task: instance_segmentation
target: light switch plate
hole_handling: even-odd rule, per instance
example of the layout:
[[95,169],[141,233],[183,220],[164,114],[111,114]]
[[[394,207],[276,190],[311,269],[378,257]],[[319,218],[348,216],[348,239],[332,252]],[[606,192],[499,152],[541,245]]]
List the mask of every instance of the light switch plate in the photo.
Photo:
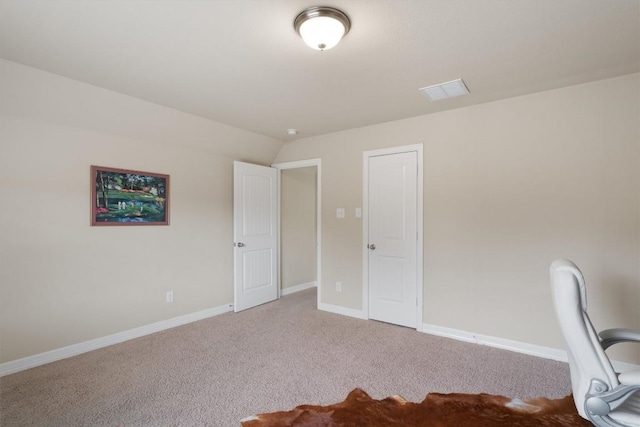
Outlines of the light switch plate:
[[361,218],[362,216],[362,211],[360,207],[356,208],[355,209],[355,214],[356,218]]
[[336,217],[339,218],[345,218],[345,208],[337,208],[336,211]]

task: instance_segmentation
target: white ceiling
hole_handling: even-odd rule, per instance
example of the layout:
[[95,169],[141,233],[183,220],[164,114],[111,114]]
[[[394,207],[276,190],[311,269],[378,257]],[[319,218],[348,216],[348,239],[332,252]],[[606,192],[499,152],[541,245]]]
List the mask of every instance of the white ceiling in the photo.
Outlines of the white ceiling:
[[[0,54],[2,58],[286,141],[535,92],[640,71],[640,0],[215,0],[205,1],[183,0],[81,0],[0,0]],[[294,17],[307,6],[338,6],[352,21],[351,31],[336,48],[323,52],[308,49],[293,29]],[[433,103],[418,92],[419,88],[463,77],[472,94]],[[295,137],[287,135],[286,128],[297,128],[301,132]]]

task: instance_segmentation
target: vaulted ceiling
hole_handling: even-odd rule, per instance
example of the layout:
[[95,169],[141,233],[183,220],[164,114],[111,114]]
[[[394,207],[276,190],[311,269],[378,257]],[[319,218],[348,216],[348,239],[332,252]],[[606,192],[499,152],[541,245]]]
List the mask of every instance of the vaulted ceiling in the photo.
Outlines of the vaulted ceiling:
[[[414,116],[640,71],[640,0],[331,0],[318,2],[311,0],[174,0],[170,1],[112,0],[108,1],[4,0],[0,2],[0,54],[2,58],[285,141]],[[308,48],[293,29],[293,19],[306,7],[320,5],[341,8],[352,21],[351,31],[336,48],[322,52]],[[472,94],[433,103],[418,92],[419,88],[462,77]],[[287,135],[286,128],[298,128],[298,136]]]

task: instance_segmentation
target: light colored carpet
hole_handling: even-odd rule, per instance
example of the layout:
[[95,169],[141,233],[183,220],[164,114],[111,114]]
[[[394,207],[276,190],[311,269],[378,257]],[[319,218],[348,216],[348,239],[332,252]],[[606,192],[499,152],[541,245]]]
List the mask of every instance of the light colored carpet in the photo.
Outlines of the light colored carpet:
[[238,426],[241,419],[253,414],[289,409],[304,403],[324,405],[344,400],[350,391],[359,386],[377,400],[396,393],[411,401],[421,401],[428,392],[490,393],[522,398],[542,396],[556,399],[571,393],[568,364],[419,333],[414,330],[372,321],[359,320],[316,310],[316,292],[312,289],[284,297],[277,301],[236,314],[230,313],[179,327],[8,376],[0,379],[0,425],[6,426]]

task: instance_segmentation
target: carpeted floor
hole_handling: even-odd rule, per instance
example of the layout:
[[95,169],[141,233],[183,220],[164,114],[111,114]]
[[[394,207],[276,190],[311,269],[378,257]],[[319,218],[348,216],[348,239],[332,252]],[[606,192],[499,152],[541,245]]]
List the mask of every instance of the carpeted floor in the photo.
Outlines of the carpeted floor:
[[571,393],[568,364],[433,336],[397,326],[345,317],[315,310],[316,293],[313,289],[286,296],[277,301],[237,314],[229,313],[165,331],[1,378],[0,383],[0,426],[238,426],[241,419],[253,414],[293,408],[304,403],[324,405],[341,401],[353,388],[360,387],[377,400],[396,393],[411,401],[421,401],[428,392],[488,393],[523,398],[542,396],[555,399]]

